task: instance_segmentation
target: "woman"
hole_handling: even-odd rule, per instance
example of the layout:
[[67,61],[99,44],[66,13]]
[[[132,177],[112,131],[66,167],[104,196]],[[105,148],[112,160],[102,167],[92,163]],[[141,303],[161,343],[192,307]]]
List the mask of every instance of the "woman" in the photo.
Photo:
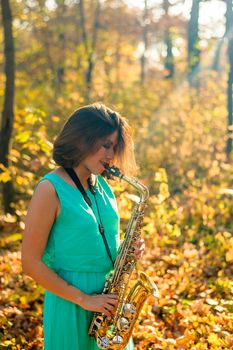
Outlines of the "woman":
[[[88,335],[88,329],[94,312],[101,312],[109,316],[113,314],[118,303],[118,297],[114,294],[102,295],[105,279],[116,257],[119,244],[119,219],[115,197],[106,180],[100,175],[104,173],[106,165],[116,164],[126,173],[133,170],[135,166],[133,151],[133,145],[127,122],[119,114],[102,104],[96,103],[79,109],[73,113],[64,126],[54,143],[53,158],[59,167],[47,174],[38,182],[31,200],[28,210],[22,248],[22,257],[23,271],[46,289],[44,305],[44,350],[92,350],[97,349],[96,340]],[[143,242],[139,241],[136,247],[135,257],[139,258],[144,248]],[[102,226],[105,232],[106,242],[104,242],[101,232]],[[81,189],[76,187],[77,176],[81,184]],[[125,349],[132,350],[133,346],[131,341]]]

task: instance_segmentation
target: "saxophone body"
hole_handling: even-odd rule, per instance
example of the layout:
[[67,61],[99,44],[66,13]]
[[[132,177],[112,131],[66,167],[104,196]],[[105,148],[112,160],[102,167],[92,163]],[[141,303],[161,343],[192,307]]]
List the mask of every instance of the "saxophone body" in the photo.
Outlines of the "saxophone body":
[[144,215],[144,211],[149,194],[147,187],[136,180],[128,177],[122,174],[119,169],[114,167],[106,167],[107,172],[114,177],[118,177],[124,180],[135,188],[140,195],[135,205],[125,233],[124,240],[121,245],[120,250],[114,265],[114,269],[107,278],[103,292],[104,294],[115,293],[119,295],[119,302],[116,310],[114,316],[107,316],[102,313],[94,313],[94,315],[89,330],[89,335],[95,337],[97,342],[97,346],[101,349],[118,350],[122,350],[127,344],[132,334],[133,328],[145,301],[149,295],[160,296],[156,285],[151,278],[146,275],[145,273],[141,272],[138,280],[134,286],[130,288],[130,278],[136,266],[136,262],[133,245],[141,237],[141,227]]

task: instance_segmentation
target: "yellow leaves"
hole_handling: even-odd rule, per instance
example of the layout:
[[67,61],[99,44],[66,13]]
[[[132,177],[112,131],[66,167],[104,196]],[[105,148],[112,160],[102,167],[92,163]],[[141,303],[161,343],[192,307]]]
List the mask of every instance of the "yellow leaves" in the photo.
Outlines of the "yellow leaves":
[[30,150],[32,154],[37,154],[35,153],[39,152],[40,148],[38,144],[34,143],[29,143],[27,146],[28,150]]
[[226,253],[226,261],[230,263],[233,263],[233,247],[230,247],[228,251]]
[[[15,233],[10,235],[7,237],[8,242],[9,241],[16,242],[16,241],[20,241],[22,238],[22,233]],[[16,221],[15,219],[14,223]]]
[[10,151],[9,155],[9,159],[13,161],[13,162],[17,162],[20,157],[20,152],[16,149],[12,148]]
[[125,45],[121,45],[121,54],[127,56],[131,59],[132,59],[132,57],[135,53],[135,49],[132,45],[125,43],[123,44]]
[[222,341],[218,336],[216,333],[211,333],[209,334],[207,339],[209,344],[211,345],[215,345],[213,346],[217,347],[222,345]]
[[179,226],[176,224],[170,225],[172,224],[167,223],[165,227],[167,232],[168,236],[172,238],[177,238],[181,235],[181,231]]
[[205,301],[201,299],[194,301],[191,306],[191,308],[193,312],[198,314],[201,315],[206,315],[210,310],[210,306],[206,305]]
[[216,305],[214,308],[216,311],[222,313],[220,312],[225,312],[226,311],[226,307],[225,309],[224,307],[220,305]]
[[161,183],[159,186],[159,193],[157,197],[158,202],[159,204],[166,200],[170,195],[168,187],[169,186],[165,183]]
[[[30,170],[30,163],[35,159],[42,157],[42,153],[46,155],[46,163],[47,161],[47,155],[50,155],[52,144],[48,139],[47,133],[47,129],[45,121],[46,114],[43,110],[36,108],[28,108],[26,109],[18,110],[16,114],[14,142],[14,149],[11,150],[10,154],[10,158],[20,170],[22,162],[23,167],[28,167]],[[16,182],[17,185],[26,187],[30,176],[24,176],[23,172],[18,174],[17,173]],[[53,122],[59,121],[57,116],[55,114],[55,118]],[[33,163],[31,169],[34,165]]]
[[114,56],[106,55],[104,58],[104,62],[107,63],[112,63],[114,60]]
[[202,216],[204,225],[208,226],[212,226],[210,225],[214,224],[215,208],[213,208],[210,206],[203,204],[203,211]]
[[22,185],[26,185],[28,182],[26,178],[22,176],[18,175],[17,175],[15,179],[16,183],[20,186]]
[[21,296],[19,300],[20,300],[21,306],[22,308],[22,305],[27,305],[25,306],[29,305],[27,303],[27,299],[25,295],[24,295],[22,296]]
[[55,115],[51,117],[51,120],[54,122],[59,122],[60,121],[60,117]]
[[11,174],[9,170],[10,169],[7,169],[1,162],[0,164],[0,182],[4,182],[5,183],[9,181],[10,179],[11,181]]
[[[154,279],[159,286],[161,297],[155,300],[150,297],[147,306],[149,310],[152,305],[157,306],[157,312],[143,312],[136,330],[136,348],[140,350],[184,350],[227,350],[232,349],[232,322],[229,315],[233,311],[231,275],[231,264],[233,260],[232,217],[232,164],[225,163],[224,152],[225,113],[223,96],[214,83],[210,94],[204,89],[195,97],[182,88],[173,92],[174,85],[158,81],[147,88],[141,89],[135,85],[127,89],[121,85],[121,93],[112,85],[112,91],[105,95],[105,82],[101,73],[96,75],[93,87],[93,96],[107,98],[133,123],[138,162],[146,181],[150,187],[151,195],[143,232],[147,242],[142,268]],[[47,103],[53,99],[42,94],[40,90],[30,92],[28,105],[33,100],[50,109],[47,120],[44,112],[30,109],[16,112],[14,147],[10,154],[10,160],[16,163],[13,172],[16,186],[21,187],[23,193],[29,193],[35,180],[43,168],[53,166],[49,162],[52,147],[51,140],[69,110],[84,102],[81,89],[73,89],[72,84],[78,82],[78,76],[69,70],[65,74],[68,82],[63,93],[54,103]],[[2,262],[1,281],[13,287],[5,293],[6,301],[17,284],[19,288],[12,302],[25,309],[25,317],[31,326],[34,318],[27,308],[29,304],[34,313],[41,316],[40,292],[34,294],[35,284],[23,278],[19,271],[20,263],[10,260],[8,255],[9,263]],[[124,228],[132,213],[131,201],[125,196],[126,188],[117,182],[115,189],[120,196],[119,207]],[[132,76],[135,82],[135,68],[123,71],[126,67],[124,61],[120,68],[119,80],[131,81]],[[103,58],[109,71],[109,81],[115,78],[111,53],[107,54]],[[17,230],[5,241],[8,246],[21,240]],[[0,167],[0,181],[8,181],[11,171]],[[131,60],[133,56],[131,46],[122,47],[122,53]],[[16,225],[16,217],[5,216],[8,226]],[[20,216],[25,215],[25,205],[21,203],[16,213]],[[43,85],[48,96],[54,92]],[[18,265],[18,273],[12,272],[12,266]],[[221,345],[220,338],[225,341],[227,345]],[[18,225],[23,229],[22,220]]]
[[18,142],[22,143],[26,143],[30,138],[31,134],[31,131],[23,131],[21,132],[15,136],[15,138]]
[[233,263],[233,238],[232,236],[229,240],[228,238],[228,248],[227,246],[228,251],[226,253],[226,261],[230,263]]
[[37,122],[38,118],[36,114],[32,113],[29,113],[25,116],[25,120],[26,124],[31,125],[33,125]]
[[65,100],[64,97],[60,96],[57,100],[57,103],[60,105],[64,105],[65,104]]
[[79,93],[75,91],[70,94],[71,98],[75,101],[78,101],[79,103],[83,101],[80,101],[81,97]]
[[52,143],[45,139],[42,139],[38,141],[38,145],[40,146],[40,150],[44,152],[46,154],[50,154],[51,150],[53,146]]
[[12,214],[8,213],[4,215],[0,218],[5,222],[8,223],[14,223],[18,220],[17,219],[15,215],[10,215]]
[[225,252],[225,257],[226,261],[230,263],[233,262],[233,237],[232,237],[230,232],[225,231],[223,232],[218,232],[215,236],[216,240],[221,243],[221,247]]
[[187,246],[184,250],[184,257],[190,260],[191,260],[198,257],[199,255],[199,251],[198,253],[197,249],[195,249],[193,245],[189,244],[191,245],[187,244]]
[[191,171],[190,169],[187,173],[187,177],[191,180],[193,180],[195,178],[196,172],[193,168]]
[[187,345],[189,345],[187,344],[191,342],[189,341],[193,341],[195,338],[196,337],[192,334],[189,334],[182,336],[176,339],[176,344],[177,346],[181,346],[183,347]]
[[160,204],[164,201],[170,196],[169,189],[167,182],[167,175],[165,169],[161,168],[160,167],[156,173],[155,171],[154,181],[157,183],[159,183],[159,192],[156,198],[157,203]]
[[209,298],[207,298],[206,301],[209,305],[213,306],[218,305],[218,302],[216,300]]
[[226,244],[228,244],[228,242],[231,237],[231,233],[227,231],[223,231],[225,232],[218,232],[215,236],[215,238],[219,240],[219,241],[225,245]]
[[159,168],[158,171],[155,172],[154,181],[156,182],[160,182],[167,183],[168,181],[166,170],[163,168]]

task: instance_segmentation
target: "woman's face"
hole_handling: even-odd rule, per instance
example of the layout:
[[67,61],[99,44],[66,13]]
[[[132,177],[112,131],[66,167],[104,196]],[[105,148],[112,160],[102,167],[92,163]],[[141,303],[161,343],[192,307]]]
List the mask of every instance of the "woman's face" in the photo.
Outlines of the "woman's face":
[[97,175],[102,173],[105,169],[104,164],[108,164],[114,159],[115,151],[117,145],[118,139],[118,131],[114,132],[108,136],[106,138],[102,143],[99,149],[95,153],[88,156],[79,164],[82,166],[91,173]]

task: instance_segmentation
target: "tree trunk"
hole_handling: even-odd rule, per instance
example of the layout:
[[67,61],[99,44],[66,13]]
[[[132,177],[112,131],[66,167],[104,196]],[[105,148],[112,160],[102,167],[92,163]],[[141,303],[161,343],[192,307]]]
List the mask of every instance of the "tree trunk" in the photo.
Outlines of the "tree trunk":
[[115,69],[116,75],[115,84],[117,88],[120,88],[121,81],[121,77],[120,72],[121,72],[120,68],[121,58],[121,34],[119,33],[118,32],[117,37],[115,52]]
[[80,18],[81,30],[82,34],[82,38],[84,45],[86,54],[88,54],[88,41],[86,29],[86,21],[85,16],[84,5],[83,0],[79,0],[79,4]]
[[166,56],[164,64],[165,72],[165,78],[168,79],[173,78],[174,74],[174,57],[172,51],[172,42],[169,24],[169,16],[168,12],[169,8],[170,5],[169,0],[164,0],[163,4],[163,8],[165,12],[165,17],[164,15],[166,22],[165,38],[166,52]]
[[96,49],[97,43],[97,36],[99,27],[100,7],[100,0],[96,0],[96,8],[94,16],[93,28],[92,33],[92,39],[90,40],[87,34],[86,27],[86,19],[85,15],[84,2],[83,0],[79,0],[80,20],[82,36],[82,38],[84,45],[85,51],[87,58],[87,69],[85,74],[85,78],[87,90],[87,102],[89,102],[91,95],[92,86],[92,82],[94,66],[95,62],[94,61],[94,57]]
[[96,51],[97,41],[97,36],[99,27],[100,7],[100,2],[101,1],[97,0],[96,8],[93,26],[92,43],[92,44],[88,57],[88,67],[86,73],[87,94],[87,96],[88,103],[91,97],[92,87],[92,79],[95,62],[94,60],[94,56]]
[[212,70],[217,71],[219,70],[219,67],[220,55],[222,47],[223,47],[225,34],[224,35],[223,37],[222,37],[217,45],[213,59],[213,61],[211,67]]
[[190,84],[192,85],[194,80],[194,78],[197,73],[200,62],[200,58],[199,37],[199,13],[200,1],[202,0],[193,0],[192,3],[191,14],[190,19],[188,25],[188,79]]
[[227,5],[226,18],[226,31],[228,39],[228,51],[227,51],[229,63],[228,79],[227,92],[227,97],[228,119],[228,125],[227,136],[226,152],[228,160],[230,159],[230,155],[232,151],[232,147],[233,127],[233,73],[233,15],[232,0],[226,0]]
[[62,90],[62,87],[65,81],[65,69],[66,49],[66,45],[65,24],[65,19],[66,7],[65,0],[58,0],[56,1],[58,8],[57,6],[58,20],[58,36],[59,48],[58,65],[56,70],[57,76],[57,81],[58,85],[57,89],[59,95]]
[[148,47],[148,25],[147,21],[148,13],[148,4],[147,0],[144,0],[144,9],[142,23],[143,30],[142,34],[143,48],[143,52],[140,59],[141,70],[140,75],[140,82],[142,86],[144,85],[146,76],[146,55]]
[[215,53],[213,58],[212,67],[211,65],[212,70],[218,71],[219,69],[219,65],[221,50],[223,46],[225,40],[223,39],[227,38],[228,35],[230,30],[231,24],[230,11],[231,13],[230,9],[228,9],[231,5],[231,1],[227,0],[226,1],[226,6],[227,8],[225,16],[226,17],[226,21],[225,32],[223,36],[220,40],[216,48]]
[[[12,29],[12,17],[10,5],[9,0],[1,0],[2,16],[3,25],[4,29],[4,45],[5,67],[5,77],[6,75],[5,90],[2,115],[0,134],[0,161],[7,169],[9,166],[9,161],[10,141],[12,133],[13,128],[14,114],[14,93],[15,71],[14,46],[13,36]],[[4,209],[5,213],[14,213],[14,209],[11,205],[14,199],[14,191],[13,184],[12,180],[2,184],[3,196],[3,201]]]

